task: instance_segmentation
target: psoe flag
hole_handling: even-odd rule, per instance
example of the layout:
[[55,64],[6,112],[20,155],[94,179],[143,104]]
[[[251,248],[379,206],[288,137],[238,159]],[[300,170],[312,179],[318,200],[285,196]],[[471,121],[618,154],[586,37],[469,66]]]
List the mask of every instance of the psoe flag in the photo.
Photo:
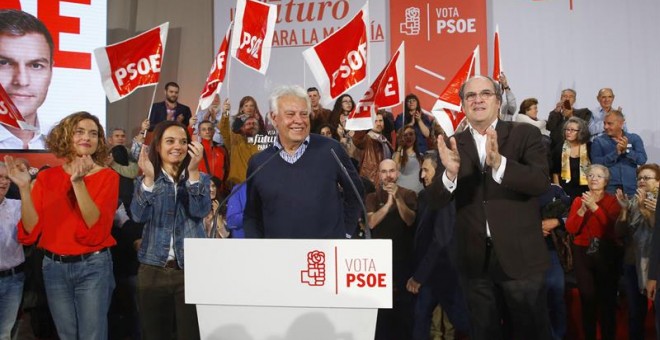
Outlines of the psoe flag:
[[439,124],[448,136],[453,135],[465,115],[462,111],[461,104],[461,100],[459,96],[459,91],[462,84],[472,77],[480,74],[479,66],[480,64],[480,50],[478,44],[467,58],[464,63],[455,74],[444,90],[439,96],[432,109],[432,114],[437,120]]
[[349,114],[346,124],[346,130],[367,130],[372,128],[375,117],[375,113],[377,109],[393,107],[403,102],[405,89],[405,41],[402,41],[399,47],[383,70],[380,73],[364,95],[359,101],[355,110]]
[[231,30],[231,22],[226,33],[213,62],[204,87],[200,96],[199,105],[203,110],[208,108],[212,103],[214,98],[214,94],[219,94],[227,72],[229,41]]
[[360,11],[345,25],[317,44],[304,51],[303,55],[321,90],[323,104],[328,105],[339,96],[361,82],[367,77],[368,45],[369,38],[368,33],[369,21],[367,1]]
[[23,117],[1,84],[0,85],[0,124],[8,126],[25,130],[36,130],[35,128],[26,123]]
[[234,23],[234,29],[231,39],[231,55],[245,65],[265,75],[269,63],[270,56],[275,24],[277,15],[277,9],[276,5],[272,5],[253,0],[238,0],[237,5]]
[[98,48],[94,50],[95,59],[98,65],[101,76],[103,86],[109,101],[114,102],[126,97],[138,88],[158,84],[169,25],[168,22],[134,37],[112,45]]

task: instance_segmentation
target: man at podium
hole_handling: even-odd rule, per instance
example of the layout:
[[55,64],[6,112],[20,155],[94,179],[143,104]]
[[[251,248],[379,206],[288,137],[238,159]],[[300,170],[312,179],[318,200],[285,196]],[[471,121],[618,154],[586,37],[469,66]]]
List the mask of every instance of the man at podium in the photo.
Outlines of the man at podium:
[[[348,156],[339,143],[332,139],[315,134],[310,134],[310,119],[311,105],[308,95],[302,87],[296,85],[279,87],[270,95],[271,118],[278,132],[278,137],[272,146],[253,156],[248,164],[247,203],[244,215],[244,227],[247,238],[283,238],[338,239],[346,238],[355,231],[360,211],[360,198],[352,190],[350,180],[356,184],[361,197],[363,193],[363,187],[357,173]],[[339,163],[347,169],[350,181],[343,173]],[[332,149],[339,159],[338,163],[333,155]]]

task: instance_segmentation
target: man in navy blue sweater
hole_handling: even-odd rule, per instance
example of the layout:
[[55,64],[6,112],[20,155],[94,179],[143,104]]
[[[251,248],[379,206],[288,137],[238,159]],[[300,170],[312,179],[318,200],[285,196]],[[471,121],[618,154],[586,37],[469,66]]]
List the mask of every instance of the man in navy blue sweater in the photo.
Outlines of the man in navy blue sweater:
[[[275,90],[270,99],[271,117],[278,132],[278,137],[274,145],[253,156],[248,163],[247,176],[256,173],[247,183],[247,203],[244,215],[244,229],[247,238],[328,238],[340,239],[349,237],[355,230],[360,212],[359,197],[355,195],[350,183],[333,157],[330,149],[333,149],[346,169],[362,197],[363,188],[356,170],[342,146],[335,140],[314,134],[310,134],[310,120],[311,104],[305,90],[298,86],[285,86]],[[258,173],[256,168],[267,162]]]

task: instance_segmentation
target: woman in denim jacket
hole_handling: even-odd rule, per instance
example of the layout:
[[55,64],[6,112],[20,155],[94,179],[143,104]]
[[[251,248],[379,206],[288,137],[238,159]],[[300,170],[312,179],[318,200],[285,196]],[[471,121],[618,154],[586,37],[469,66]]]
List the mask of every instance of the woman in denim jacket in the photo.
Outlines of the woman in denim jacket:
[[136,222],[145,223],[142,238],[138,252],[139,267],[137,288],[141,322],[143,339],[169,339],[176,328],[177,339],[200,339],[195,306],[184,304],[184,259],[183,238],[205,238],[203,219],[211,208],[208,175],[199,172],[198,165],[203,156],[203,146],[198,142],[192,142],[184,126],[174,121],[163,121],[155,127],[153,140],[148,154],[144,147],[140,154],[138,164],[144,175],[137,179],[131,211]]

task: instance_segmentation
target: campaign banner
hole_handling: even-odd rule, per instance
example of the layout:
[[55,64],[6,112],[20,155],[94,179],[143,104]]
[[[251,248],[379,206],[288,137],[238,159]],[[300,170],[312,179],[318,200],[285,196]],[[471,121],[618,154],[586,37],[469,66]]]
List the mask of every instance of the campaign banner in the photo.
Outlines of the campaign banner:
[[326,105],[367,78],[367,72],[369,61],[368,57],[369,35],[368,1],[357,14],[345,25],[317,44],[303,52],[305,60],[320,87],[321,102]]
[[358,102],[357,107],[348,117],[346,124],[346,129],[351,130],[367,130],[372,128],[375,117],[375,113],[379,109],[389,108],[401,104],[405,96],[405,42],[401,42],[399,47],[385,67],[374,81],[365,94]]
[[[305,240],[287,239],[202,239],[186,238],[183,243],[186,250],[186,262],[185,279],[186,283],[185,300],[190,304],[246,306],[330,307],[342,308],[392,308],[392,240],[332,240],[310,239]],[[209,265],[216,264],[219,259],[240,258],[241,262],[229,261],[224,271],[209,271]],[[226,280],[228,274],[235,280]],[[257,252],[266,256],[253,256]],[[237,284],[242,289],[236,290]]]
[[0,83],[0,124],[15,128],[22,129],[25,125],[25,121],[17,108],[14,104],[2,85]]
[[146,86],[157,85],[159,80],[165,46],[167,38],[169,23],[167,22],[134,37],[115,44],[95,49],[94,54],[101,75],[103,87],[110,102],[115,102],[129,95],[137,89]]
[[212,104],[215,94],[219,94],[227,72],[229,46],[229,42],[231,31],[231,22],[225,35],[212,64],[211,68],[204,87],[200,96],[199,105],[202,110],[206,109]]
[[[9,34],[0,34],[0,48],[2,57],[14,61],[17,67],[0,69],[0,82],[27,123],[38,128],[39,133],[28,137],[14,135],[4,126],[0,126],[0,151],[13,150],[25,153],[37,152],[45,148],[42,137],[48,134],[52,127],[66,116],[74,112],[87,111],[97,116],[105,126],[106,99],[100,83],[100,77],[92,58],[93,49],[100,44],[106,45],[107,27],[107,0],[65,2],[37,0],[21,0],[19,1],[0,1],[0,21],[11,26],[16,25],[36,34],[16,36]],[[11,80],[23,72],[31,73],[29,85]],[[75,100],[71,100],[72,86],[75,86]],[[28,150],[21,149],[24,144],[28,145]]]
[[246,66],[259,72],[265,74],[269,64],[275,24],[277,14],[277,10],[276,6],[253,0],[238,0],[236,11],[236,16],[234,22],[234,29],[231,39],[231,55]]
[[[483,0],[458,0],[426,1],[399,0],[390,2],[389,13],[392,51],[402,41],[407,41],[406,71],[407,76],[406,91],[419,96],[421,108],[427,112],[450,82],[457,69],[461,68],[465,60],[465,56],[474,50],[475,46],[487,47],[488,29],[487,2]],[[477,66],[477,70],[486,69],[486,64],[484,59]]]

